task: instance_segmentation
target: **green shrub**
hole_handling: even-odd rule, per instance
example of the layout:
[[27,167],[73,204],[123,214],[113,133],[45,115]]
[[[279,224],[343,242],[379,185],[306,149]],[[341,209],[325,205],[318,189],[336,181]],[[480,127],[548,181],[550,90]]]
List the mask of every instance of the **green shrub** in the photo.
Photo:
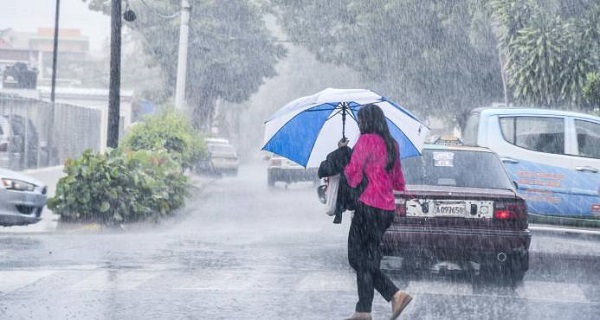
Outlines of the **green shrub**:
[[201,136],[194,130],[188,118],[182,114],[170,109],[157,114],[148,116],[141,122],[132,127],[120,146],[134,150],[155,150],[164,148],[171,154],[173,158],[181,163],[182,169],[194,168],[198,161],[206,157],[207,152],[205,143]]
[[80,158],[69,160],[65,163],[64,171],[67,175],[58,181],[55,196],[48,200],[48,207],[65,220],[92,221],[107,224],[145,220],[169,215],[184,204],[190,186],[186,177],[180,171],[181,164],[172,158],[170,153],[164,149],[154,150],[136,150],[126,151],[118,147],[105,153],[94,154],[91,150],[86,150]]

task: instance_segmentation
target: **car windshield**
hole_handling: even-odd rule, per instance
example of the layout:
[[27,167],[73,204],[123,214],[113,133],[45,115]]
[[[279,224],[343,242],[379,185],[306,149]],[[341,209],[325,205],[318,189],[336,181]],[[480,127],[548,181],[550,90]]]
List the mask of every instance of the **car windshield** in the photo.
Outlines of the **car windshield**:
[[435,150],[425,149],[421,156],[404,159],[402,161],[403,170],[405,178],[407,184],[416,185],[454,186],[458,187],[479,188],[506,189],[512,189],[513,187],[510,180],[505,171],[501,162],[495,154],[488,152],[482,152],[467,150]]

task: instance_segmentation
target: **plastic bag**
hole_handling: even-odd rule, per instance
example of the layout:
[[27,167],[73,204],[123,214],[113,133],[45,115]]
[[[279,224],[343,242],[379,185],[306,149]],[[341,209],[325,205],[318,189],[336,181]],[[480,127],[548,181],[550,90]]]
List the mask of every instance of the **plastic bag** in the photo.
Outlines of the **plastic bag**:
[[333,176],[328,177],[328,181],[326,197],[326,214],[330,216],[335,216],[336,205],[338,193],[340,179],[340,175],[338,174]]

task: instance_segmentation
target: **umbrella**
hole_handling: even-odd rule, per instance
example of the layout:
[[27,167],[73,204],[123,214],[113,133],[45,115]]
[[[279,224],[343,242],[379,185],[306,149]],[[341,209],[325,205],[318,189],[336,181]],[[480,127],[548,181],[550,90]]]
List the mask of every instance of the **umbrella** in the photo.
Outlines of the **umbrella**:
[[420,155],[423,144],[429,130],[424,124],[408,111],[389,99],[370,90],[362,89],[338,89],[328,88],[313,95],[302,97],[290,102],[272,115],[270,119],[265,122],[265,132],[263,149],[285,157],[307,168],[316,167],[326,158],[327,154],[337,148],[337,143],[341,137],[347,137],[350,141],[348,146],[353,146],[360,134],[356,119],[358,110],[363,106],[369,104],[379,105],[385,114],[390,132],[399,144],[402,158]]

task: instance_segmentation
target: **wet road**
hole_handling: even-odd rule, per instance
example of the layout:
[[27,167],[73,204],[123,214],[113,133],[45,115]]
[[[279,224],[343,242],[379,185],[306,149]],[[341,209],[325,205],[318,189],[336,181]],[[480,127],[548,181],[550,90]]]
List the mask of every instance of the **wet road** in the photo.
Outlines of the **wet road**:
[[[0,234],[0,319],[342,319],[352,312],[356,299],[354,275],[346,262],[347,216],[342,225],[333,225],[316,197],[316,188],[310,184],[278,185],[273,189],[267,189],[265,162],[241,166],[239,176],[215,180],[196,193],[180,217],[158,225],[115,231],[61,231],[45,234]],[[448,276],[426,274],[410,277],[388,270],[400,288],[411,292],[416,297],[401,318],[408,319],[597,319],[600,314],[600,251],[597,238],[558,236],[534,233],[531,255],[531,268],[521,285],[510,287],[498,283],[477,281],[461,275]],[[390,306],[376,294],[373,313],[375,319],[388,319]],[[386,259],[385,265],[395,267],[395,259]]]

